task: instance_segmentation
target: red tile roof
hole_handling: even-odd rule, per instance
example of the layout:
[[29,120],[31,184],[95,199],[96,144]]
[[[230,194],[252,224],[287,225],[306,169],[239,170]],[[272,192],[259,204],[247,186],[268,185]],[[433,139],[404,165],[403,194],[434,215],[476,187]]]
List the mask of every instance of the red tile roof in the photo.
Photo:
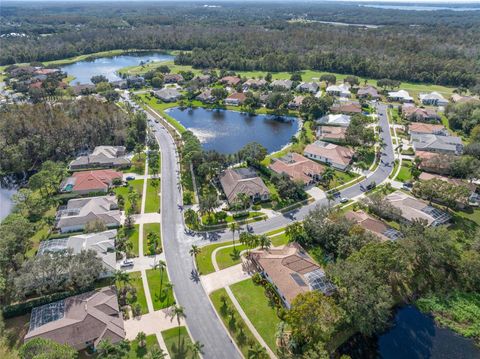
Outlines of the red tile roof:
[[287,174],[292,180],[296,181],[300,181],[306,184],[310,183],[312,180],[312,176],[318,175],[317,176],[321,175],[324,171],[325,167],[297,153],[292,152],[281,158],[273,160],[275,161],[268,167],[273,171],[280,174],[283,173]]
[[115,178],[122,178],[122,173],[111,170],[96,170],[92,171],[76,172],[71,176],[75,179],[75,183],[72,190],[75,191],[98,190],[107,189],[112,183]]

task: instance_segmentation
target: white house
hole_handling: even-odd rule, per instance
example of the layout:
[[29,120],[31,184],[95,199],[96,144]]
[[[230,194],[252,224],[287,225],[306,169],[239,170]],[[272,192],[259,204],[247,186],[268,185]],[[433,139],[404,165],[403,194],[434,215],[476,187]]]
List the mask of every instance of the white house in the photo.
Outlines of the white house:
[[398,90],[400,91],[393,92],[389,92],[388,95],[388,99],[391,101],[395,101],[404,103],[407,102],[414,102],[414,100],[407,91],[403,90]]
[[328,95],[342,97],[351,97],[350,86],[348,83],[344,83],[340,85],[331,85],[327,87],[326,92]]
[[446,106],[449,102],[448,100],[443,97],[440,93],[436,92],[433,92],[429,93],[423,93],[419,94],[419,98],[422,103],[422,104],[427,105],[442,106]]
[[334,125],[338,126],[347,127],[349,126],[351,120],[351,116],[343,114],[328,114],[317,120],[316,122],[321,124],[330,125]]

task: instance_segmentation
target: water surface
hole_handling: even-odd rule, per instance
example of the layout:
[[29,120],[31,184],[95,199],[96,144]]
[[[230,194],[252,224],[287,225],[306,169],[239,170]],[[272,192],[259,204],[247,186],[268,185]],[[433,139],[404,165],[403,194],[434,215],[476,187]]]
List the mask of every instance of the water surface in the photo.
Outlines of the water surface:
[[291,137],[299,130],[299,121],[295,118],[287,117],[282,120],[266,115],[259,115],[253,116],[235,111],[223,110],[212,110],[200,108],[183,110],[178,107],[167,110],[168,114],[177,120],[185,127],[193,132],[199,139],[205,150],[215,150],[219,152],[228,154],[235,153],[248,143],[253,142],[257,142],[263,145],[267,149],[269,153],[279,150],[290,142]]
[[16,193],[16,189],[8,189],[0,187],[0,222],[10,213],[13,207],[12,196]]
[[152,62],[160,62],[171,61],[174,57],[171,55],[152,52],[143,52],[139,53],[131,53],[124,55],[109,57],[103,57],[92,60],[86,60],[80,61],[67,65],[61,67],[61,70],[67,73],[67,74],[75,77],[71,84],[81,83],[82,84],[91,84],[90,78],[96,75],[103,75],[110,81],[116,81],[122,79],[118,76],[117,71],[125,67],[133,66],[137,66],[141,63]]

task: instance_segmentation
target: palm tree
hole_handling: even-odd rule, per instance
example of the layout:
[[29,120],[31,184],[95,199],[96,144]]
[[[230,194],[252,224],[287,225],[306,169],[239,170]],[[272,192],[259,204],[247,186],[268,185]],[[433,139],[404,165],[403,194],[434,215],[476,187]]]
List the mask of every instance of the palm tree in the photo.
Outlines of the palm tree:
[[170,310],[169,315],[171,317],[171,321],[172,321],[176,318],[177,319],[178,327],[178,348],[180,348],[180,336],[181,332],[180,328],[181,328],[180,324],[182,319],[186,318],[186,317],[183,306],[177,305]]
[[235,232],[239,232],[240,230],[240,226],[235,222],[234,222],[230,224],[229,228],[232,233],[232,241],[234,249],[235,249]]
[[335,197],[333,193],[331,192],[327,192],[326,196],[328,203],[329,208],[331,204],[331,202],[333,202],[335,198]]
[[258,242],[262,250],[269,249],[271,246],[271,241],[268,237],[267,235],[263,234],[258,237]]
[[328,187],[330,183],[335,177],[335,172],[331,167],[327,167],[323,173],[322,175],[322,179],[323,181],[326,185]]
[[[165,291],[166,289],[168,294],[168,291],[172,290],[173,292],[173,289],[174,285],[172,283],[168,282],[167,282],[165,286]],[[167,307],[169,306],[169,302],[168,301],[169,297],[167,297],[167,304],[166,302]]]
[[166,358],[166,354],[162,349],[157,346],[153,346],[148,352],[146,356],[146,359],[162,359]]
[[164,272],[166,268],[166,264],[165,261],[161,260],[159,260],[158,263],[155,264],[153,268],[154,270],[159,269],[160,271],[161,280],[160,287],[160,296],[161,296],[163,284],[163,280]]
[[101,340],[97,346],[96,347],[98,357],[102,358],[103,357],[108,357],[110,354],[115,353],[115,347],[111,342],[110,340],[106,339],[105,340]]
[[196,229],[196,226],[198,221],[198,217],[196,212],[192,209],[187,209],[184,214],[185,218],[185,221],[188,226],[194,229]]
[[203,354],[203,350],[204,345],[198,341],[195,341],[194,343],[190,345],[190,350],[192,353],[192,358],[199,358],[201,353],[202,354]]
[[129,283],[130,283],[130,278],[129,273],[120,270],[116,270],[114,274],[114,282],[117,283],[125,285]]
[[142,348],[145,347],[146,343],[146,334],[142,331],[141,331],[137,334],[136,339],[138,342],[138,346]]
[[268,357],[265,348],[264,348],[258,344],[257,343],[254,347],[250,347],[248,350],[248,359],[263,359],[267,357]]
[[200,252],[201,254],[201,248],[200,248],[196,245],[192,245],[190,250],[189,252],[192,257],[192,260],[195,266],[195,261],[196,257]]

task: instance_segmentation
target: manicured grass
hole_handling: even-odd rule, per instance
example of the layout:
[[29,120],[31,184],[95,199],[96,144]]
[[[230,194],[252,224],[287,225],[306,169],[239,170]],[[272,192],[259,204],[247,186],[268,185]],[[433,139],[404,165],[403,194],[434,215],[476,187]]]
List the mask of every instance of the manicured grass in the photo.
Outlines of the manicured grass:
[[160,198],[159,194],[160,188],[160,179],[147,179],[147,186],[145,206],[144,213],[155,213],[159,212],[160,206]]
[[141,202],[141,198],[143,191],[143,184],[144,180],[142,179],[138,179],[140,180],[133,180],[128,182],[128,186],[115,187],[114,192],[118,195],[122,195],[125,201],[125,205],[124,208],[126,211],[130,206],[130,202],[128,196],[130,192],[129,193],[129,188],[132,187],[139,195],[138,199],[136,205],[137,203],[138,212],[140,212]]
[[[228,248],[223,248],[218,250],[216,254],[216,259],[219,269],[224,269],[240,263],[241,261],[241,257],[237,258],[233,257],[233,252],[234,248],[232,247],[226,247]],[[235,246],[236,249],[241,252],[242,251],[247,249],[246,245],[240,244]]]
[[[210,294],[211,300],[218,314],[227,328],[245,357],[248,357],[248,351],[249,347],[247,343],[252,342],[256,343],[257,341],[239,314],[224,288],[222,288]],[[222,297],[226,297],[226,307],[222,301]],[[232,310],[229,314],[228,309]],[[242,331],[238,328],[241,327]]]
[[411,161],[406,160],[402,160],[402,163],[401,168],[396,179],[398,181],[402,182],[406,182],[412,180],[412,176],[410,172],[411,171],[412,163]]
[[390,175],[389,176],[390,179],[393,179],[394,175],[395,176],[399,166],[399,160],[395,160],[394,163],[394,167]]
[[280,233],[282,234],[275,235],[271,237],[270,237],[272,244],[273,247],[284,245],[288,243],[288,238],[285,233]]
[[172,117],[165,112],[166,109],[178,106],[178,102],[167,103],[163,103],[154,97],[148,94],[140,94],[138,96],[146,105],[165,118],[180,134],[186,131],[185,127]]
[[150,291],[151,297],[155,311],[168,307],[176,303],[175,302],[172,289],[167,289],[167,283],[170,283],[166,270],[163,271],[162,276],[159,269],[150,269],[146,271],[148,284]]
[[145,340],[146,345],[143,347],[139,347],[139,343],[136,339],[131,341],[130,344],[130,350],[128,354],[128,358],[131,359],[141,358],[145,357],[150,349],[154,347],[158,347],[158,342],[155,334],[150,335],[146,336],[146,342]]
[[171,329],[161,332],[163,338],[171,358],[174,359],[182,359],[189,358],[193,355],[190,350],[190,346],[192,343],[192,341],[185,326],[180,327]]
[[285,231],[285,227],[281,228],[280,228],[264,233],[268,236],[272,236],[274,235]]
[[267,298],[264,293],[264,287],[255,285],[251,279],[249,279],[235,284],[230,287],[239,303],[251,322],[273,352],[276,352],[276,335],[277,326],[280,322],[275,309],[270,306]]
[[144,175],[145,171],[145,163],[146,157],[145,153],[141,153],[133,156],[131,163],[132,163],[130,167],[123,169],[122,170],[123,173],[134,173],[140,175]]
[[480,293],[471,293],[455,292],[445,297],[435,296],[420,298],[416,303],[420,310],[424,312],[431,312],[434,316],[436,321],[441,325],[449,328],[466,337],[472,338],[476,339],[477,343],[480,343]]
[[243,217],[236,218],[234,219],[232,215],[227,216],[224,222],[215,222],[215,219],[213,215],[206,215],[202,216],[202,223],[205,225],[210,225],[223,224],[230,223],[236,221],[240,221],[254,218],[265,215],[261,212],[255,212],[251,211],[253,212],[248,212],[248,214]]
[[144,224],[143,229],[143,243],[144,255],[151,255],[148,251],[148,246],[147,239],[148,233],[153,232],[155,232],[159,234],[160,238],[160,242],[159,244],[161,248],[162,246],[161,239],[160,224],[158,223],[147,223],[149,224]]
[[[130,274],[129,272],[130,281],[130,285],[136,289],[136,300],[131,304],[134,305],[139,304],[141,308],[141,313],[144,314],[148,313],[148,309],[145,294],[141,276],[141,272],[131,272]],[[117,287],[120,287],[118,283],[117,282]]]
[[[201,247],[201,252],[196,256],[196,260],[197,270],[201,273],[199,274],[205,275],[211,273],[215,271],[211,260],[211,256],[213,251],[217,248],[222,247],[229,244],[232,244],[232,242],[220,242],[222,243],[217,243]],[[238,241],[235,242],[238,243]]]
[[132,243],[132,254],[136,257],[140,256],[139,255],[139,225],[137,224],[131,229],[125,229],[125,233],[128,239],[128,241]]

